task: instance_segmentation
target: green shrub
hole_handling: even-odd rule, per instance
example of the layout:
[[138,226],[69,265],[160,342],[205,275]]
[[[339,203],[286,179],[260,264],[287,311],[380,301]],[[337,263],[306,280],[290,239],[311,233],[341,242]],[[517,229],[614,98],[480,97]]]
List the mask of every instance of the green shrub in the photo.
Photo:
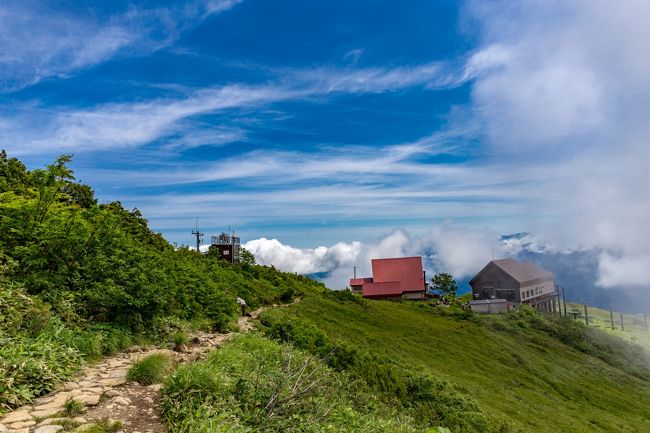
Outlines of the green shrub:
[[283,302],[287,302],[291,301],[295,293],[295,289],[292,287],[288,287],[284,289],[280,296],[280,300]]
[[174,350],[179,351],[183,346],[187,344],[189,340],[187,334],[183,333],[177,333],[172,336],[173,346],[174,344]]
[[313,352],[328,352],[327,342],[327,338],[323,331],[322,331],[311,322],[307,320],[293,317],[287,318],[280,310],[271,310],[263,313],[260,317],[262,324],[266,326],[265,333],[269,336],[284,342],[289,342],[293,343],[298,347]]
[[167,355],[160,353],[156,353],[147,356],[135,362],[128,371],[127,375],[127,379],[131,381],[135,381],[141,384],[146,385],[163,382],[164,378],[173,370],[173,360]]
[[0,335],[0,407],[9,408],[19,406],[30,401],[35,397],[45,394],[54,389],[56,385],[71,377],[82,362],[81,354],[75,349],[65,346],[49,336],[45,336],[34,338],[19,336],[12,337]]

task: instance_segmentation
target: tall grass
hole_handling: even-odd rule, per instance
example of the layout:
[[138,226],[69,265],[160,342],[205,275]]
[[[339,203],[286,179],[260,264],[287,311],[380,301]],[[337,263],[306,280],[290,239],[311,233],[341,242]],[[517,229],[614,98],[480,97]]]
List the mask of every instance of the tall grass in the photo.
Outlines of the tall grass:
[[133,337],[128,330],[105,325],[84,326],[80,323],[64,323],[61,318],[51,312],[49,306],[35,298],[27,295],[21,287],[0,279],[0,412],[25,403],[52,390],[59,383],[69,378],[85,363],[114,353],[133,343]]
[[222,349],[211,353],[206,361],[180,367],[166,383],[163,389],[163,407],[172,433],[197,431],[226,432],[372,432],[399,433],[422,431],[424,427],[407,415],[377,400],[362,383],[358,383],[344,373],[334,371],[319,359],[285,344],[279,344],[255,335],[242,335],[232,340]]
[[162,383],[167,375],[174,369],[174,362],[168,355],[161,353],[154,353],[143,358],[135,362],[127,372],[127,380],[135,381],[143,385],[150,385],[156,383]]

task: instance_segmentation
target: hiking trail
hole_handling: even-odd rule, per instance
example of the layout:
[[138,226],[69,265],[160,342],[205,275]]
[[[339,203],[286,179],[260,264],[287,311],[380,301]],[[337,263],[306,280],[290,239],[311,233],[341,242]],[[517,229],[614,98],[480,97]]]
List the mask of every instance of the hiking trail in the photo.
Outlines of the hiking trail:
[[[219,347],[235,335],[248,332],[255,328],[253,321],[266,309],[287,306],[292,304],[274,305],[267,307],[262,307],[250,313],[250,317],[243,316],[238,319],[239,332],[222,333],[208,333],[202,332],[192,335],[191,342],[180,351],[174,351],[153,346],[132,346],[115,356],[106,358],[94,365],[84,368],[78,377],[62,385],[56,390],[47,395],[34,399],[32,404],[23,406],[4,415],[0,422],[0,433],[36,433],[83,432],[98,422],[121,422],[122,426],[117,433],[164,433],[167,429],[160,405],[162,384],[146,385],[127,381],[127,373],[133,362],[155,353],[164,353],[173,358],[178,365],[204,358],[208,352]],[[67,402],[72,399],[79,403],[79,413],[68,415],[65,407]]]

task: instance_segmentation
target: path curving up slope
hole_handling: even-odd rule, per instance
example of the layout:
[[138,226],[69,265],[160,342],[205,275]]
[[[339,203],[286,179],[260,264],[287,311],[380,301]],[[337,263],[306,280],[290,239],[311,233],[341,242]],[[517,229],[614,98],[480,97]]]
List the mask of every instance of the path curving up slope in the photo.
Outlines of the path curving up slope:
[[[161,433],[167,431],[160,406],[161,392],[161,384],[156,384],[147,386],[127,381],[127,373],[133,362],[155,353],[164,353],[171,357],[179,364],[190,362],[203,358],[210,350],[216,349],[233,336],[243,332],[249,332],[255,328],[252,319],[256,319],[260,313],[272,307],[263,307],[252,312],[250,317],[239,317],[238,322],[240,332],[223,333],[199,333],[192,337],[193,344],[184,351],[179,352],[153,347],[144,347],[134,346],[93,366],[86,368],[79,377],[62,385],[60,389],[34,400],[33,404],[24,406],[6,414],[0,421],[0,433],[53,433],[61,431],[83,431],[98,422],[114,423],[119,421],[122,425],[121,433]],[[72,399],[81,405],[80,414],[66,416],[65,404]]]

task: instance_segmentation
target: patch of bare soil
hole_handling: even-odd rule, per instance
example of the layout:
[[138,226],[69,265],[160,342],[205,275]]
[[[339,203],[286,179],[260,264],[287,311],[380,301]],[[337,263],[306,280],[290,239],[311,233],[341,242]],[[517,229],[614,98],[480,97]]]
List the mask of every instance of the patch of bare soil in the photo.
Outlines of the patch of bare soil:
[[104,393],[105,398],[96,406],[89,410],[85,415],[86,420],[119,420],[122,424],[121,430],[125,433],[157,433],[166,431],[165,423],[160,404],[161,397],[159,384],[146,386],[130,382],[123,386]]

